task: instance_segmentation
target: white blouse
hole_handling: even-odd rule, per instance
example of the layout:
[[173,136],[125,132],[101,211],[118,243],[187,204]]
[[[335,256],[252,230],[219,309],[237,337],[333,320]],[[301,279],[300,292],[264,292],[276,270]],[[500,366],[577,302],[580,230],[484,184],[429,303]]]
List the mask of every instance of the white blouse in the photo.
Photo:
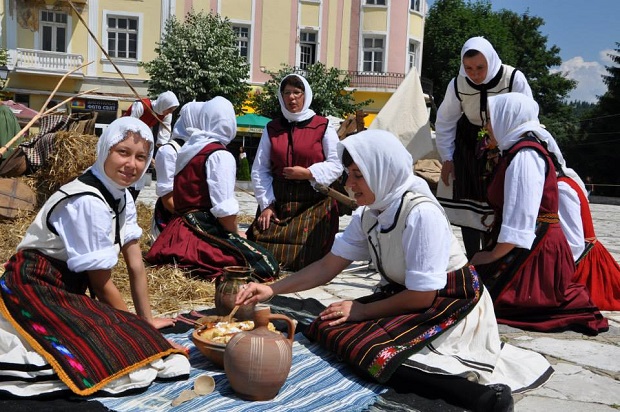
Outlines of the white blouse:
[[[111,219],[108,205],[100,199],[93,196],[86,195],[70,198],[60,203],[49,216],[49,220],[63,241],[67,251],[68,259],[66,263],[71,271],[78,272],[89,270],[101,270],[113,268],[118,261],[118,251],[114,245],[113,230],[113,220]],[[142,231],[137,222],[137,212],[132,196],[126,192],[126,215],[124,244],[140,238]]]
[[561,227],[571,248],[572,254],[575,261],[579,258],[585,249],[585,244],[582,218],[581,217],[581,203],[578,194],[573,190],[571,186],[564,182],[558,181],[559,197],[559,215]]
[[[446,285],[447,279],[446,269],[449,263],[453,233],[446,218],[438,207],[430,203],[422,203],[413,208],[407,219],[406,227],[403,233],[402,244],[406,259],[405,285],[409,290],[424,291],[441,290]],[[337,234],[331,252],[336,255],[351,261],[362,260],[369,260],[371,256],[368,244],[368,235],[362,230],[361,215],[364,208],[360,207],[354,212],[350,223],[344,232]],[[391,204],[388,208],[377,216],[379,226],[384,229],[392,226],[397,211],[400,205],[400,199]]]
[[169,143],[159,148],[155,157],[155,167],[157,179],[156,188],[156,196],[161,197],[173,191],[173,187],[176,161],[178,154],[176,150]]
[[502,215],[502,223],[497,242],[513,244],[521,248],[530,249],[535,238],[536,223],[542,198],[545,180],[546,166],[545,160],[535,149],[525,148],[517,152],[506,171],[504,190],[504,203]]
[[[457,123],[463,113],[460,101],[456,95],[454,88],[455,77],[448,84],[444,98],[438,110],[435,124],[436,134],[436,143],[437,149],[442,161],[452,161],[455,148],[455,140]],[[524,75],[521,71],[516,71],[513,83],[512,91],[522,93],[528,96],[532,97],[531,89]]]
[[[272,186],[273,178],[271,174],[271,143],[266,127],[262,135],[252,167],[252,171],[251,175],[254,187],[255,196],[261,211],[276,200],[274,195]],[[313,178],[310,182],[314,185],[315,182],[327,186],[331,184],[342,175],[343,169],[337,153],[337,144],[339,140],[337,133],[331,126],[328,126],[322,140],[323,151],[326,161],[315,163],[308,168],[312,174]]]
[[236,168],[236,162],[234,157],[228,150],[219,150],[214,152],[210,155],[205,163],[207,182],[211,202],[213,206],[210,211],[215,217],[219,218],[239,214],[239,204],[235,196]]
[[[158,124],[161,127],[158,127],[158,134],[156,138],[156,145],[163,145],[167,143],[170,139],[170,134],[172,118],[172,114],[167,114],[162,120],[164,127]],[[143,116],[145,112],[144,107],[142,101],[135,101],[131,107],[131,117],[139,118]]]

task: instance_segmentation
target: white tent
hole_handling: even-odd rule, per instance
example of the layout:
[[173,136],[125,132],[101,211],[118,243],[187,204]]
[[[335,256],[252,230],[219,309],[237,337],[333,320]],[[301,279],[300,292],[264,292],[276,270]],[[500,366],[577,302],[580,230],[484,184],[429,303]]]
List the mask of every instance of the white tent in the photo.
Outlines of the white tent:
[[401,84],[377,115],[368,129],[381,129],[390,131],[400,138],[403,144],[412,155],[414,163],[420,159],[439,159],[431,133],[429,115],[417,70],[412,68]]

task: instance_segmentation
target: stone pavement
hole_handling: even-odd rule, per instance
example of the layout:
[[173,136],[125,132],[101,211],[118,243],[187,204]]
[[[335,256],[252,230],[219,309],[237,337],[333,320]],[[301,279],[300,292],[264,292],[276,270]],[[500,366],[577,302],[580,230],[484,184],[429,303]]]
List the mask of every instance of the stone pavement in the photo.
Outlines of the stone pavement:
[[[595,337],[582,335],[574,332],[552,333],[529,332],[500,325],[500,333],[503,341],[519,347],[526,348],[545,355],[555,369],[555,373],[545,385],[529,392],[515,395],[515,412],[551,412],[570,411],[611,412],[620,410],[620,312],[603,312],[609,321],[610,330]],[[374,271],[368,268],[367,262],[356,262],[327,285],[291,295],[300,298],[314,298],[326,305],[338,300],[353,299],[366,295],[378,283],[379,277]],[[591,208],[596,232],[599,239],[616,259],[620,262],[620,238],[617,233],[620,228],[620,204],[592,203]],[[251,189],[239,187],[236,193],[241,209],[240,214],[255,215],[256,205]],[[138,200],[150,205],[155,205],[154,182],[140,193]],[[348,224],[349,216],[341,218],[341,231]],[[455,226],[454,232],[460,240],[460,231]]]

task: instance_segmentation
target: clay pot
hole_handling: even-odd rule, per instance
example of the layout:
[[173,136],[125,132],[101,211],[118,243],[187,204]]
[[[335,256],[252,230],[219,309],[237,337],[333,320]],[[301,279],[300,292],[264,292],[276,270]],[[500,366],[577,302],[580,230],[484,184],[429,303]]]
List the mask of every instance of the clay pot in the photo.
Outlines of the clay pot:
[[[224,316],[229,314],[235,306],[235,300],[240,287],[252,281],[252,268],[244,266],[228,266],[224,267],[223,280],[216,280],[215,304],[217,314]],[[241,305],[235,315],[235,318],[242,320],[251,320],[253,317],[253,309],[255,305]]]
[[[288,376],[292,361],[292,346],[294,338],[295,325],[291,319],[284,315],[272,314],[268,305],[257,305],[254,309],[254,320],[255,326],[254,330],[237,333],[227,344],[224,354],[224,368],[228,379],[233,389],[240,398],[248,400],[261,401],[273,399],[278,393]],[[286,321],[288,325],[288,334],[286,338],[280,333],[275,333],[268,329],[269,321],[278,319]]]

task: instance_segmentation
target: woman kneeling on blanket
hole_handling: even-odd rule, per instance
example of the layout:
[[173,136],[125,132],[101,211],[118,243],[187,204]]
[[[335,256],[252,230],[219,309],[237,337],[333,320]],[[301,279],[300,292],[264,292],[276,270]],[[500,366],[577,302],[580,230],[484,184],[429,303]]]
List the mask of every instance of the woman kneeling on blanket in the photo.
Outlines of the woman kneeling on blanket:
[[308,328],[307,335],[335,353],[367,378],[401,386],[410,391],[434,389],[450,402],[478,411],[511,410],[513,402],[511,392],[529,389],[544,382],[553,371],[542,355],[501,344],[491,301],[473,267],[469,265],[441,208],[425,181],[413,175],[412,157],[393,134],[379,130],[369,130],[350,136],[338,143],[338,154],[348,172],[347,185],[361,207],[356,210],[349,225],[343,233],[338,234],[331,250],[325,257],[294,274],[270,285],[251,283],[238,295],[237,304],[264,301],[274,295],[305,290],[327,283],[354,261],[373,260],[383,279],[376,294],[352,301],[342,301],[330,304]]
[[[139,243],[142,231],[138,225],[135,203],[127,188],[142,177],[152,157],[154,141],[150,129],[137,118],[123,117],[111,123],[98,142],[96,163],[78,178],[63,186],[47,200],[28,229],[14,256],[6,264],[0,287],[0,393],[29,397],[69,391],[79,395],[90,395],[100,391],[113,395],[149,386],[156,378],[168,379],[188,376],[190,367],[184,348],[167,341],[157,329],[172,325],[174,321],[168,318],[154,318],[151,313],[147,285],[147,278]],[[130,313],[112,279],[111,271],[118,261],[120,251],[126,262],[136,314]],[[93,298],[85,295],[88,288]]]

